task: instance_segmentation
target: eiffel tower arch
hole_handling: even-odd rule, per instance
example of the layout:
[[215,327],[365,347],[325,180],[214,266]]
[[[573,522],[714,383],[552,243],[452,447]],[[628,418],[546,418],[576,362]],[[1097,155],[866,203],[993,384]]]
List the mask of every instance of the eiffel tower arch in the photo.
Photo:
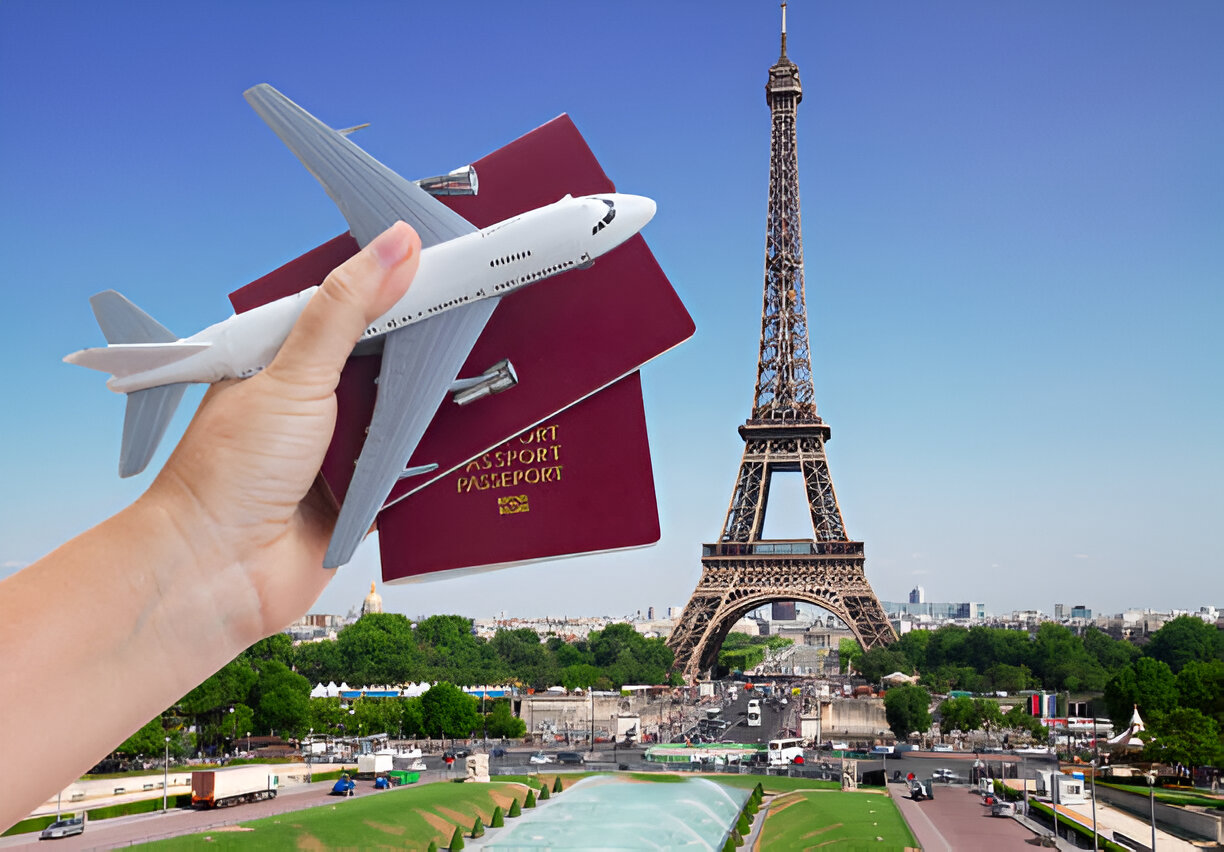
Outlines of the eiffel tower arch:
[[[745,446],[719,542],[703,545],[701,578],[668,642],[675,655],[675,665],[691,682],[716,663],[718,650],[733,624],[749,611],[773,601],[803,601],[822,607],[846,623],[865,649],[893,642],[897,638],[865,575],[864,543],[848,539],[824,450],[832,431],[817,413],[812,378],[804,284],[795,118],[802,91],[797,67],[786,55],[786,4],[782,5],[781,57],[770,69],[765,93],[772,120],[769,206],[766,227],[764,288],[758,372],[751,417],[738,429]],[[780,471],[802,474],[812,529],[812,539],[767,540],[762,538],[772,476]]]

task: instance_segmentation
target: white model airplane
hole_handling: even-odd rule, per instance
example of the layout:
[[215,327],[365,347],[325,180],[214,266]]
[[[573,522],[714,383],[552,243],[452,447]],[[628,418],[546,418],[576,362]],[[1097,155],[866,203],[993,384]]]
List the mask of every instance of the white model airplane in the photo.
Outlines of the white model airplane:
[[[347,140],[347,133],[329,128],[265,83],[245,92],[246,99],[324,187],[347,220],[353,236],[362,248],[394,222],[404,219],[420,233],[423,249],[416,277],[403,299],[366,329],[354,353],[383,352],[374,414],[323,563],[328,569],[348,562],[398,479],[432,470],[436,465],[404,469],[423,434],[448,392],[461,404],[517,384],[513,369],[505,360],[476,378],[455,378],[501,298],[515,290],[570,269],[581,268],[636,234],[654,215],[656,205],[649,198],[616,193],[563,199],[481,230]],[[65,361],[112,374],[107,387],[128,395],[119,475],[130,476],[143,471],[160,441],[187,384],[250,377],[269,365],[315,288],[311,288],[232,317],[186,338],[178,338],[114,290],[93,296],[90,303],[109,345],[71,353]]]

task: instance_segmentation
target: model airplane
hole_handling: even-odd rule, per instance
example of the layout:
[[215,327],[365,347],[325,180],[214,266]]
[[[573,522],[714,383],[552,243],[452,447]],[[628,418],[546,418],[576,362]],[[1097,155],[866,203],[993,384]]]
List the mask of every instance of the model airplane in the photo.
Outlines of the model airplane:
[[[331,569],[348,562],[398,479],[431,470],[436,466],[404,467],[448,392],[461,404],[512,387],[517,381],[511,364],[502,361],[479,377],[455,378],[501,298],[517,289],[573,268],[582,268],[634,235],[654,216],[655,203],[646,197],[613,193],[562,199],[481,230],[364,152],[340,132],[326,126],[268,85],[257,86],[244,93],[252,106],[320,182],[342,212],[357,243],[363,247],[394,222],[404,219],[420,233],[423,248],[418,272],[406,296],[364,331],[354,353],[382,352],[378,394],[367,437],[359,457],[323,565]],[[112,374],[107,387],[128,395],[119,475],[131,476],[146,468],[188,383],[250,377],[269,365],[315,288],[311,288],[240,314],[181,340],[115,291],[96,294],[90,302],[109,346],[71,353],[65,361]]]

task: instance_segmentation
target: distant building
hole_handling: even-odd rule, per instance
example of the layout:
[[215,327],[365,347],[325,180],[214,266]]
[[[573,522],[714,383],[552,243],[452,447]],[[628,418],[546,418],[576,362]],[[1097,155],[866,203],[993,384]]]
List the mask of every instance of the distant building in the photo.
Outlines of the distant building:
[[920,585],[916,585],[909,595],[909,604],[920,604],[925,603],[925,595],[924,588]]
[[1054,606],[1054,620],[1060,622],[1065,620],[1065,605],[1057,602]]
[[784,601],[771,603],[771,619],[777,621],[792,621],[796,620],[796,603],[793,601]]
[[1071,619],[1082,619],[1087,620],[1092,619],[1092,610],[1086,607],[1082,604],[1074,605],[1071,609]]
[[653,621],[655,618],[655,610],[653,606],[649,606],[647,612],[647,620]]
[[375,584],[372,580],[370,591],[364,600],[361,609],[361,615],[364,615],[383,612],[383,604],[381,596],[375,590]]
[[936,621],[980,621],[986,619],[985,604],[981,602],[935,602],[925,601],[920,603],[881,601],[881,605],[890,619],[899,616],[923,617]]

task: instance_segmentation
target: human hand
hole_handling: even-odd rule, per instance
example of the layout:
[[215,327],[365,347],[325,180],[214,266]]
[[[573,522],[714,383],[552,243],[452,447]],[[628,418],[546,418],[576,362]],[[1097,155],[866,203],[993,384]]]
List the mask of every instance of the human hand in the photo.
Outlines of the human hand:
[[[309,302],[273,362],[253,378],[218,383],[209,390],[186,433],[140,503],[169,522],[189,554],[194,600],[242,648],[282,628],[306,612],[334,573],[321,567],[338,510],[317,476],[333,431],[337,412],[335,393],[341,370],[363,330],[405,293],[419,265],[420,239],[411,227],[400,221],[331,273]],[[182,576],[165,578],[167,583],[183,582]]]

